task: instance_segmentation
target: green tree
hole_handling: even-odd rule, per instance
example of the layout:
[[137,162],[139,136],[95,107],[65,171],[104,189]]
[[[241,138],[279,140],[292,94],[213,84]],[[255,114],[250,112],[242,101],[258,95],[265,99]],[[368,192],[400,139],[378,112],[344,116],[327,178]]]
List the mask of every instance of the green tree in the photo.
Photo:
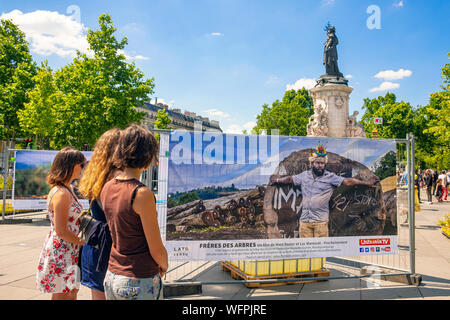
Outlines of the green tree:
[[375,175],[379,177],[381,181],[382,180],[388,177],[395,176],[396,174],[396,153],[392,151],[386,154],[381,160],[379,164],[376,168],[375,171]]
[[[361,118],[361,122],[365,128],[366,137],[372,137],[372,129],[376,128],[378,132],[378,136],[382,138],[395,138],[404,139],[407,133],[414,132],[414,118],[415,112],[412,106],[408,103],[403,101],[397,103],[395,94],[388,92],[384,97],[380,96],[374,99],[365,98],[362,108],[365,112]],[[374,118],[383,118],[383,125],[378,125],[374,124]]]
[[187,193],[183,193],[179,196],[177,205],[180,205],[197,200],[200,200],[200,198],[196,192],[185,192]]
[[[389,139],[404,139],[408,133],[413,133],[416,138],[416,163],[417,167],[423,166],[425,162],[423,156],[423,147],[426,143],[427,136],[422,133],[424,126],[426,126],[426,117],[423,113],[424,109],[420,107],[414,108],[407,102],[402,101],[398,102],[394,93],[387,93],[384,97],[382,96],[372,99],[366,98],[362,107],[364,111],[361,121],[365,129],[366,137],[370,138],[372,135],[372,130],[376,128],[378,132],[378,137]],[[401,144],[397,145],[398,160],[406,160],[406,148]],[[374,124],[374,118],[383,118],[383,125],[378,125]]]
[[291,136],[304,136],[308,133],[306,128],[310,117],[314,112],[313,105],[313,101],[305,87],[296,91],[294,89],[286,91],[281,102],[277,99],[270,108],[268,104],[263,104],[261,113],[257,117],[257,124],[253,130],[258,134],[265,129],[268,135],[272,129],[278,129],[280,135]]
[[[441,74],[443,79],[443,84],[441,85],[442,91],[433,93],[430,96],[430,101],[429,105],[425,107],[426,113],[428,116],[428,128],[424,128],[423,132],[430,135],[434,143],[430,149],[429,158],[432,163],[439,169],[450,169],[450,85],[450,63],[446,63],[441,70]],[[450,58],[450,53],[447,54]]]
[[0,19],[0,24],[0,121],[0,140],[13,139],[22,135],[20,129],[18,115],[24,107],[24,103],[28,102],[27,92],[34,87],[33,77],[36,73],[36,66],[29,51],[28,43],[25,38],[25,35],[12,21]]
[[122,52],[128,41],[125,37],[118,41],[114,34],[116,30],[114,26],[110,15],[103,14],[99,18],[99,30],[89,30],[87,37],[92,56],[79,52],[71,63],[54,72],[51,78],[47,69],[47,77],[42,77],[42,81],[47,81],[47,85],[38,86],[29,96],[38,95],[42,86],[49,88],[48,97],[55,98],[54,105],[49,106],[45,101],[35,99],[28,107],[30,112],[22,118],[23,124],[31,122],[30,116],[37,113],[38,108],[43,108],[45,103],[52,111],[48,114],[53,114],[54,125],[51,133],[42,131],[42,125],[38,126],[37,134],[52,137],[49,144],[51,148],[58,149],[66,145],[71,145],[80,149],[84,144],[94,145],[100,134],[113,127],[124,128],[134,122],[139,123],[144,117],[144,113],[137,111],[136,106],[143,104],[153,92],[154,84],[154,79],[144,79],[144,74],[135,66],[134,62],[128,63]]
[[170,124],[171,124],[172,120],[170,119],[167,111],[163,109],[159,109],[161,110],[158,110],[156,120],[154,124],[155,128],[158,129],[168,129]]
[[26,103],[22,112],[18,115],[21,126],[25,134],[38,138],[35,142],[43,149],[47,149],[51,148],[50,144],[56,125],[57,113],[56,106],[61,105],[64,101],[62,93],[56,86],[52,69],[48,66],[48,62],[44,61],[38,69],[37,73],[33,79],[36,84],[35,88],[28,94],[30,102]]
[[[157,113],[156,119],[154,125],[155,129],[168,129],[170,124],[171,124],[172,120],[170,119],[167,111],[163,109],[159,109]],[[160,137],[159,133],[156,133],[155,136],[159,142]]]

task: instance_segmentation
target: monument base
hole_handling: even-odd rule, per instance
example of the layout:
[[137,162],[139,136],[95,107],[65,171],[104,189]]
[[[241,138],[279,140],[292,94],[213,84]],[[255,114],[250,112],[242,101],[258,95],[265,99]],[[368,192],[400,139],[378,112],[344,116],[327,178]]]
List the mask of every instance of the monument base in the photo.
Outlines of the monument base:
[[333,75],[325,75],[327,74],[320,76],[320,78],[318,79],[315,87],[322,86],[324,86],[328,84],[333,85],[343,85],[348,86],[348,80],[346,79],[341,75],[331,76]]
[[349,97],[354,88],[347,86],[348,80],[342,77],[324,75],[319,78],[316,86],[308,91],[313,99],[314,109],[314,115],[310,117],[307,127],[307,136],[324,137],[365,137],[364,129],[362,125],[358,123],[356,117],[359,113],[355,111],[352,116],[348,114],[349,106]]

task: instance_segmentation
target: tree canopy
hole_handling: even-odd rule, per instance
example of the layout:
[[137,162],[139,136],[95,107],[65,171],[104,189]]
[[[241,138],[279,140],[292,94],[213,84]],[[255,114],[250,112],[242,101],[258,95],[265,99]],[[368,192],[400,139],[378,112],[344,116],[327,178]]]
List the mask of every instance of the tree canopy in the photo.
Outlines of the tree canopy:
[[[156,120],[155,119],[154,127],[157,129],[168,129],[170,124],[172,121],[169,117],[168,113],[167,111],[163,109],[159,109],[157,113]],[[160,134],[156,132],[155,136],[159,142],[160,139]]]
[[21,136],[19,121],[17,114],[20,113],[28,99],[27,92],[34,87],[34,83],[33,78],[36,73],[36,65],[29,51],[29,45],[25,38],[25,34],[10,20],[5,20],[1,19],[0,22],[0,140],[13,139]]
[[[104,14],[99,17],[99,30],[88,30],[87,38],[92,56],[79,52],[72,62],[53,72],[43,64],[35,80],[41,82],[29,95],[31,99],[21,119],[22,126],[43,139],[48,139],[50,148],[59,149],[66,145],[81,148],[84,144],[93,145],[102,133],[113,127],[124,128],[134,122],[138,123],[144,118],[144,114],[138,111],[135,107],[143,103],[153,91],[154,86],[153,79],[144,80],[144,74],[135,66],[134,62],[128,63],[122,52],[128,41],[125,37],[118,42],[114,34],[116,30],[110,15]],[[35,118],[36,114],[41,114],[46,109],[43,114],[48,116]]]
[[[372,129],[377,128],[379,137],[386,138],[393,138],[404,139],[406,134],[414,131],[414,111],[412,106],[407,102],[402,101],[398,102],[394,93],[388,93],[383,98],[383,96],[373,99],[365,98],[362,108],[365,112],[361,118],[361,122],[365,128],[366,137],[371,137]],[[381,126],[374,124],[374,118],[383,118],[383,125]]]
[[[429,162],[434,163],[441,169],[450,169],[450,84],[450,63],[446,63],[442,69],[441,73],[443,80],[443,84],[441,85],[442,91],[437,92],[430,94],[430,103],[424,108],[424,112],[427,116],[428,123],[428,127],[423,129],[423,133],[429,136],[430,140],[434,141],[434,143],[430,149]],[[450,58],[450,53],[447,54]]]
[[[364,126],[367,137],[370,137],[373,129],[377,128],[379,138],[395,138],[404,139],[407,133],[413,133],[415,137],[415,146],[416,166],[423,168],[431,168],[446,169],[450,168],[450,130],[447,130],[450,126],[450,63],[446,63],[441,72],[443,78],[442,91],[437,92],[430,94],[429,104],[425,106],[421,106],[413,107],[407,102],[402,101],[398,103],[396,95],[388,92],[384,97],[382,96],[373,99],[365,98],[362,108],[365,112],[361,118],[361,122]],[[383,125],[374,125],[374,118],[383,118]]]
[[172,121],[170,119],[167,111],[163,109],[159,109],[157,113],[156,120],[154,124],[155,128],[158,129],[168,129]]
[[277,99],[270,108],[268,104],[263,104],[261,113],[257,117],[257,124],[254,128],[255,133],[260,133],[263,129],[269,134],[272,129],[278,129],[280,135],[291,136],[304,136],[308,133],[306,127],[309,121],[309,117],[314,113],[313,105],[313,101],[305,87],[296,91],[294,89],[286,91],[281,102]]

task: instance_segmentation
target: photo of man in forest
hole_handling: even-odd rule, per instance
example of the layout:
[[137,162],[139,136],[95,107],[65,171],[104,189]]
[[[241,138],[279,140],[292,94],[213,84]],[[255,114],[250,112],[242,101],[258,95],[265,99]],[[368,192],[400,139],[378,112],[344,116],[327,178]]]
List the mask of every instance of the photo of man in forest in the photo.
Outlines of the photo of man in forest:
[[286,184],[292,184],[295,186],[300,186],[302,195],[302,206],[301,215],[299,221],[299,238],[328,237],[329,233],[328,225],[329,221],[329,202],[334,189],[343,184],[347,186],[363,185],[372,187],[380,180],[374,177],[366,181],[359,180],[354,178],[345,178],[337,175],[325,169],[328,159],[326,150],[323,145],[319,145],[309,159],[311,169],[296,175],[281,177],[277,175],[271,175],[269,185]]

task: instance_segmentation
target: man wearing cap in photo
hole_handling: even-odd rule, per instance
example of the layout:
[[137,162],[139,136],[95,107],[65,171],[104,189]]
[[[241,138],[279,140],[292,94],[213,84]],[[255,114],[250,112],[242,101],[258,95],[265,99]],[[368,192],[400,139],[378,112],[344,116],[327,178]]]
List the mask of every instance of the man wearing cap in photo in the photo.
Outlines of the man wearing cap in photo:
[[375,177],[367,181],[364,181],[353,178],[346,178],[339,176],[332,172],[325,170],[325,167],[328,160],[327,154],[324,145],[319,145],[316,151],[314,151],[309,159],[311,168],[299,174],[291,176],[281,177],[274,175],[270,177],[270,185],[279,184],[291,184],[301,187],[302,197],[302,211],[299,223],[299,235],[301,238],[324,237],[328,237],[329,233],[328,229],[329,213],[329,202],[334,189],[338,187],[342,184],[349,186],[360,185],[373,186],[380,180]]

